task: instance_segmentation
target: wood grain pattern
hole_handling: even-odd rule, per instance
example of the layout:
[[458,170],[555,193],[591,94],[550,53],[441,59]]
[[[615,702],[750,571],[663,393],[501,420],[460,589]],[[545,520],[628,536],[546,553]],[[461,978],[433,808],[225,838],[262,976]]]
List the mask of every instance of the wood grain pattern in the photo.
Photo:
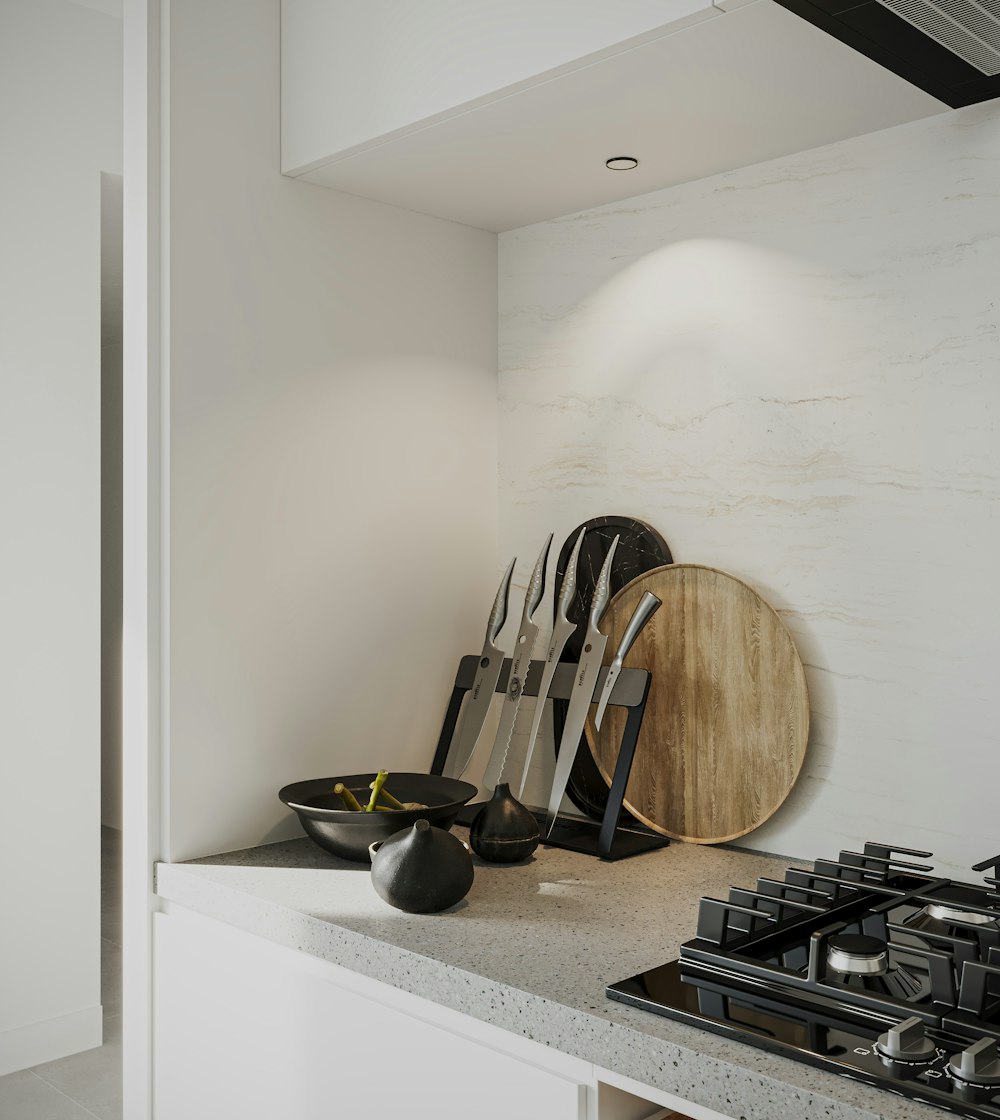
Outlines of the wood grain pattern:
[[[634,644],[625,664],[652,670],[653,682],[625,801],[630,812],[657,831],[676,839],[699,843],[720,843],[746,834],[772,815],[788,795],[800,771],[808,739],[809,707],[804,671],[790,635],[774,610],[750,587],[727,573],[699,565],[679,564],[655,569],[635,579],[613,598],[601,626],[609,636],[606,661],[610,661],[635,606],[646,589],[660,597],[663,605]],[[587,736],[595,761],[609,784],[624,726],[625,710],[609,708],[599,734],[588,721]]]

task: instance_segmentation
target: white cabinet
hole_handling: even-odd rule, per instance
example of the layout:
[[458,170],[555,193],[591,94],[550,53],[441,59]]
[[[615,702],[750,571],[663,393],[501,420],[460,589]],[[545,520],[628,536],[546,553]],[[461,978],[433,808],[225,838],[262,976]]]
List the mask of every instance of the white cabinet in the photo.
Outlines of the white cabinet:
[[327,1120],[350,1116],[428,1120],[512,1120],[729,1120],[725,1116],[387,985],[168,903],[154,918],[153,1120]]
[[[676,33],[704,21],[721,22],[722,11],[709,0],[458,0],[340,0],[282,0],[282,172],[310,182],[491,231],[508,229],[658,187],[677,147],[662,133],[679,105],[696,105],[701,95],[690,83],[704,69]],[[604,160],[638,147],[642,167],[627,176],[607,170]],[[653,156],[664,143],[671,155]]]
[[591,1066],[329,964],[197,916],[178,910],[156,916],[154,928],[154,1120],[219,1120],[220,1116],[249,1120],[317,1120],[349,1116],[383,1117],[406,1116],[413,1120],[507,1120],[516,1115],[551,1120],[587,1120]]
[[663,27],[711,4],[711,0],[535,0],[424,0],[417,4],[408,0],[282,0],[282,170],[294,176],[336,157],[347,155],[416,126],[422,126],[618,52],[662,33]]
[[[440,0],[282,0],[282,171],[288,176],[491,231],[504,231],[811,148],[927,115],[943,108],[941,103],[770,0]],[[626,173],[607,169],[608,157],[632,155],[639,165]]]

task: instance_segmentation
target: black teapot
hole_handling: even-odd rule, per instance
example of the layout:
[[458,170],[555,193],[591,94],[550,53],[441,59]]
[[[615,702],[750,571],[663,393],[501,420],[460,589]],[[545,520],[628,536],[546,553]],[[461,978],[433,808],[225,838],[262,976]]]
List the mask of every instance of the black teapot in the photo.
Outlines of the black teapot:
[[379,896],[392,907],[411,913],[435,913],[453,906],[466,896],[473,883],[474,871],[470,850],[466,844],[450,832],[431,826],[427,820],[420,818],[410,827],[395,833],[384,841],[378,841],[370,845],[372,883]]

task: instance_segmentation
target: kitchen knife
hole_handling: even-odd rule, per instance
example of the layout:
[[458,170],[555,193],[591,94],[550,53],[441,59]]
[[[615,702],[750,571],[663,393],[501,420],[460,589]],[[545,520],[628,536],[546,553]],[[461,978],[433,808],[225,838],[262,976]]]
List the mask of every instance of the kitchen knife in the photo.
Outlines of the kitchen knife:
[[474,755],[488,714],[504,660],[503,650],[496,645],[496,640],[507,618],[510,584],[516,560],[516,556],[510,563],[501,580],[489,619],[485,640],[459,734],[449,760],[449,776],[461,778]]
[[529,669],[539,627],[532,619],[544,595],[545,575],[548,555],[553,536],[550,532],[539,555],[527,589],[519,631],[513,652],[509,680],[490,763],[498,750],[502,747],[503,753],[497,777],[497,783],[501,782],[511,743],[513,730],[523,691],[524,681]]
[[616,536],[604,561],[592,599],[583,650],[576,672],[559,748],[554,779],[547,808],[544,832],[546,836],[551,832],[562,800],[593,696],[608,638],[599,631],[599,623],[609,600],[611,566],[620,537]]
[[635,641],[648,621],[662,604],[662,600],[647,590],[641,598],[630,619],[613,660],[609,668],[602,688],[595,719],[595,728],[599,730],[609,699],[622,668],[624,660]]
[[526,780],[545,705],[545,701],[560,657],[567,641],[577,628],[577,624],[569,621],[568,612],[576,592],[578,560],[586,530],[585,526],[579,534],[566,567],[561,589],[556,617],[541,678],[532,722],[528,737],[528,745],[517,798],[522,798]]

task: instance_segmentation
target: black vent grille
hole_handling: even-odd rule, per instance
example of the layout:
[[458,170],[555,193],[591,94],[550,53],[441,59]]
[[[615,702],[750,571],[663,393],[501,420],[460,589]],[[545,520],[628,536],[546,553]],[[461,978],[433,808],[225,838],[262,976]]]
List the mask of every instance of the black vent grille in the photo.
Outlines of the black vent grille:
[[1000,97],[1000,0],[776,0],[781,5],[946,104],[956,108]]
[[974,0],[939,0],[935,4],[925,0],[879,0],[884,6],[986,75],[993,76],[1000,74],[1000,18],[986,6],[1000,8],[999,4],[987,0],[982,6]]

